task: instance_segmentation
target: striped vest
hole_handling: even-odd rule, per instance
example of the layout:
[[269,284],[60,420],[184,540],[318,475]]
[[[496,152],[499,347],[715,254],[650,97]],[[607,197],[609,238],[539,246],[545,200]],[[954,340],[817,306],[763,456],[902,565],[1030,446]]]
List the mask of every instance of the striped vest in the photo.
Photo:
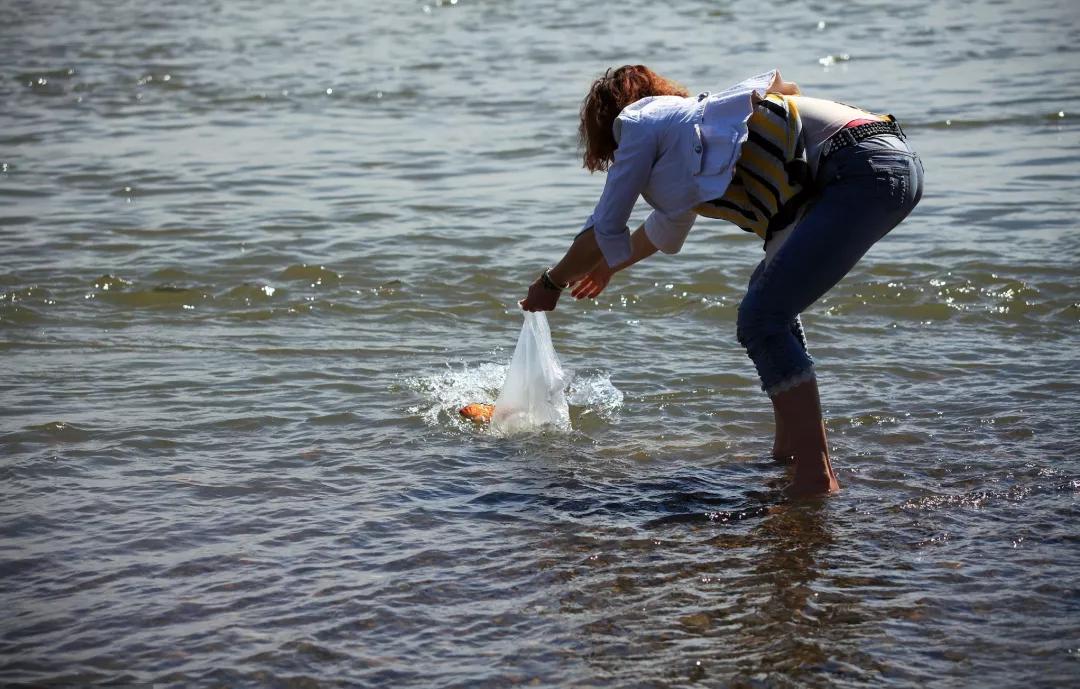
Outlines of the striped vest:
[[729,221],[767,241],[772,233],[789,225],[811,193],[810,175],[806,155],[800,115],[794,99],[771,93],[759,102],[748,122],[749,135],[741,150],[730,185],[722,197],[698,205],[694,210],[700,215]]

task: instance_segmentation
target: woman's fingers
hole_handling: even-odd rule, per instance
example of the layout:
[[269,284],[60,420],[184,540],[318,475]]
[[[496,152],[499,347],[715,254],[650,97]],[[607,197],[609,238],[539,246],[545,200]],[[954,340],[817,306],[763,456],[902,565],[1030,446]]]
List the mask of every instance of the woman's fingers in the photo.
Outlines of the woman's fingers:
[[601,270],[594,269],[574,285],[569,294],[576,299],[594,298],[601,294],[610,280],[610,275]]
[[574,295],[577,299],[591,298],[595,298],[603,291],[604,287],[602,284],[592,282],[584,289],[579,293]]
[[596,283],[587,277],[581,284],[571,295],[578,299],[587,298],[593,295],[596,291]]
[[575,285],[571,293],[575,297],[580,298],[580,295],[584,294],[590,289],[594,282],[591,275],[587,275]]
[[606,275],[590,275],[583,281],[581,289],[577,291],[574,295],[577,299],[588,298],[595,298],[601,294],[608,284],[610,277]]

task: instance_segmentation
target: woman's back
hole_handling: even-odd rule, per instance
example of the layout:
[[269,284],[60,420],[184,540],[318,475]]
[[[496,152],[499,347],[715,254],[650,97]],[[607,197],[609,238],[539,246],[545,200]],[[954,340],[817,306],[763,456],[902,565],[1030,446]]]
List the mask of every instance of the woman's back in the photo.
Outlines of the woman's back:
[[824,142],[845,126],[849,122],[862,119],[885,120],[884,116],[834,101],[801,95],[793,96],[801,116],[808,162],[810,163],[812,173],[816,175],[819,152]]

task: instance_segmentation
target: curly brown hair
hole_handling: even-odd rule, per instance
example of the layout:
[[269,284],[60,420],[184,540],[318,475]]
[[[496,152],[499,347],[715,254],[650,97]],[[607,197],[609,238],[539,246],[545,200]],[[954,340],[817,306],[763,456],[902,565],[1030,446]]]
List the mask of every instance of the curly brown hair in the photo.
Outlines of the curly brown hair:
[[643,65],[625,65],[614,69],[609,69],[599,78],[593,82],[582,104],[580,112],[579,143],[584,150],[583,159],[584,166],[592,172],[607,169],[612,162],[617,145],[613,132],[613,124],[619,113],[628,105],[645,97],[664,95],[688,96],[689,92],[682,86],[657,74]]

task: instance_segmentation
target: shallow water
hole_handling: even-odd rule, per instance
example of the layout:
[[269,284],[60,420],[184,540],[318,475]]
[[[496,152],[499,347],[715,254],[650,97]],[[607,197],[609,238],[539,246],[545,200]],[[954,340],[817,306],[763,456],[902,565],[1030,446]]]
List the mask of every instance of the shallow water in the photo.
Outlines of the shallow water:
[[[115,681],[177,686],[646,687],[1069,687],[1080,674],[1078,360],[1080,16],[1070,2],[940,3],[687,3],[455,2],[69,2],[8,2],[0,35],[0,331],[4,404],[0,425],[0,681],[58,687]],[[761,246],[739,230],[702,221],[679,257],[659,257],[618,278],[596,303],[563,303],[549,320],[564,367],[574,372],[570,432],[497,439],[455,418],[457,404],[494,399],[521,322],[513,304],[587,216],[604,180],[581,171],[575,148],[576,109],[590,80],[606,66],[644,61],[702,91],[778,66],[807,92],[897,114],[927,166],[926,196],[916,212],[804,318],[818,368],[842,495],[820,503],[788,504],[779,495],[784,470],[768,461],[771,414],[734,335],[734,312]]]

